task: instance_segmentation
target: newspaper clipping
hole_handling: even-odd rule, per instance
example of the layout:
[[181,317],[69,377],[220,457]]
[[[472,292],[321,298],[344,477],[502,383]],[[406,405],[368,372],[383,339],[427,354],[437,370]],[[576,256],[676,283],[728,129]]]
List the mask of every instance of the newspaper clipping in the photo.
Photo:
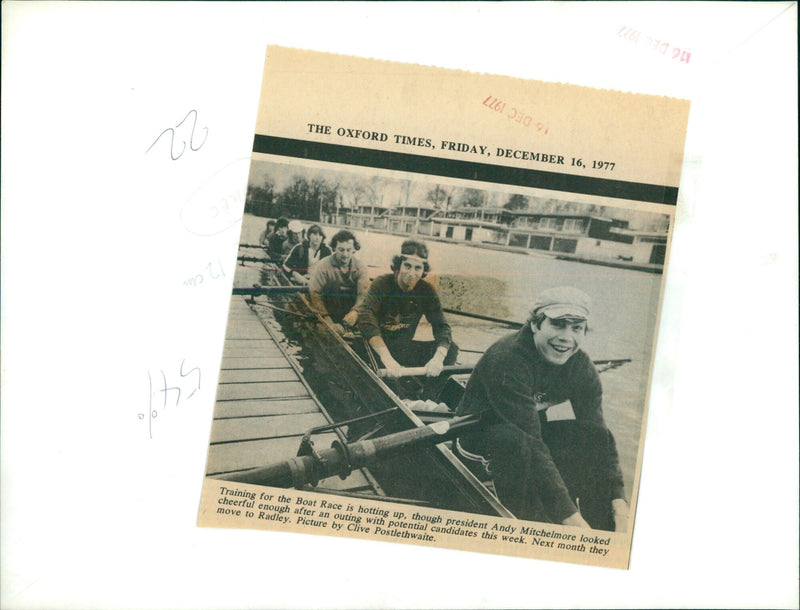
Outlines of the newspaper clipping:
[[202,526],[280,530],[398,542],[621,568],[628,567],[642,456],[650,377],[682,163],[689,105],[685,100],[281,48],[268,47],[198,523]]

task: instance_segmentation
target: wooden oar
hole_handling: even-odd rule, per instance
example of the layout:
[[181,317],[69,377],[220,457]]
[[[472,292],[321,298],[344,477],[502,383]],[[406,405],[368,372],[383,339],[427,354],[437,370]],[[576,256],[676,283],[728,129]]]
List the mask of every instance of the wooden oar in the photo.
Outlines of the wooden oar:
[[[293,285],[279,286],[261,286],[257,285],[250,288],[233,288],[233,295],[251,295],[255,296],[277,294],[308,294],[308,286]],[[451,309],[443,308],[444,312],[503,324],[515,328],[521,328],[523,323]],[[593,361],[595,365],[604,367],[598,372],[603,372],[631,362],[631,358],[621,359],[601,359]],[[418,376],[425,376],[425,367],[407,367],[402,369],[401,377]],[[444,366],[443,371],[452,371],[450,374],[471,373],[472,368],[461,365]],[[386,369],[378,369],[377,374],[381,377],[387,377]],[[461,349],[460,351],[479,354],[484,352],[476,350]],[[464,372],[455,369],[468,368]]]
[[632,361],[629,357],[624,359],[617,359],[595,360],[593,362],[598,369],[598,373],[602,373],[606,371],[611,370],[620,366],[624,364]]
[[[602,373],[620,366],[631,361],[628,357],[627,359],[614,359],[594,360],[593,363],[598,367],[598,373]],[[472,373],[474,365],[448,365],[443,367],[443,371],[452,374],[467,374]],[[425,367],[401,367],[399,377],[404,377],[425,376],[426,371]],[[381,368],[376,371],[377,375],[382,378],[390,377],[386,368]]]
[[371,439],[347,444],[335,440],[330,449],[321,449],[306,455],[301,455],[263,467],[215,476],[224,480],[287,488],[293,486],[300,490],[307,484],[315,485],[318,481],[337,474],[344,480],[354,469],[369,466],[387,458],[408,452],[418,447],[432,446],[450,440],[475,428],[480,422],[480,415],[467,415],[437,422],[432,424]]
[[255,296],[281,294],[289,294],[308,293],[308,286],[290,285],[283,286],[281,285],[278,286],[258,286],[246,288],[242,287],[234,287],[232,293],[234,295],[251,295]]
[[444,312],[466,317],[502,324],[514,328],[521,328],[524,324],[519,322],[487,316],[480,314],[473,313],[447,308],[443,308]]
[[[249,288],[233,288],[233,295],[250,295],[254,296],[280,294],[308,294],[308,286],[289,285],[287,286],[256,286]],[[522,327],[521,323],[449,309],[442,309],[446,312],[500,323],[517,328]],[[597,372],[604,372],[632,361],[629,357],[621,359],[601,359],[592,361],[597,366],[602,368]],[[425,367],[403,367],[400,377],[425,376]],[[449,372],[453,374],[471,373],[473,366],[449,365],[442,368],[444,372]],[[378,377],[388,377],[386,369],[377,369]],[[482,354],[482,351],[475,350],[461,349],[462,352]]]
[[245,256],[239,256],[236,260],[243,263],[246,262],[251,262],[270,263],[278,265],[282,264],[283,261],[280,259],[275,259],[259,257]]
[[[447,365],[443,367],[442,372],[452,374],[466,374],[471,373],[474,367],[471,365]],[[425,376],[426,372],[425,367],[401,367],[399,377]],[[382,378],[389,377],[388,370],[384,368],[376,371],[377,375]]]
[[304,319],[313,319],[313,316],[294,311],[276,306],[270,303],[257,302],[256,304],[260,306],[265,307],[278,311],[292,315]]

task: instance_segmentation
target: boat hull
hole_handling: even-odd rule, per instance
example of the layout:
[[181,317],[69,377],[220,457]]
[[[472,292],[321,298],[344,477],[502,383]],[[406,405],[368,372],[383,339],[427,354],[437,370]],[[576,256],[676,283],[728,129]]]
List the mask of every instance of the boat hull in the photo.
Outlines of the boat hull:
[[[421,427],[425,424],[358,355],[350,345],[338,335],[313,312],[305,295],[289,291],[268,289],[262,294],[249,296],[248,301],[266,330],[278,338],[316,400],[322,405],[330,421],[340,424],[361,417],[359,421],[342,424],[338,432],[348,443],[364,438],[374,438]],[[488,515],[513,516],[443,443],[396,454],[369,465],[368,476],[374,479],[375,499],[388,498],[413,505]],[[276,267],[261,276],[270,286],[288,286],[285,275]],[[322,492],[343,493],[322,480],[315,489]],[[312,433],[313,450],[327,449],[331,442],[320,443]],[[244,473],[228,475],[232,481]],[[286,454],[287,461],[295,456]]]

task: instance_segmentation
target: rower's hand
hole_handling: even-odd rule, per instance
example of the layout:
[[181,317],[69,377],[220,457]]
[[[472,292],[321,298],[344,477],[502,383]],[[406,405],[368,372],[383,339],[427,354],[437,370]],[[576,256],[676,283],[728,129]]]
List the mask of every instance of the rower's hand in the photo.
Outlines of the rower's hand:
[[612,507],[612,511],[614,518],[616,532],[626,532],[628,527],[628,522],[629,508],[627,502],[623,499],[615,499],[611,501]]
[[358,313],[355,309],[351,309],[342,319],[343,324],[352,327],[356,325],[358,318]]
[[562,521],[562,524],[570,526],[583,528],[587,529],[591,529],[591,526],[585,521],[580,512],[577,512]]
[[334,322],[330,316],[325,316],[324,319],[337,334],[341,336],[345,334],[345,329],[341,324]]
[[394,378],[398,378],[401,376],[402,368],[400,364],[392,358],[388,357],[387,359],[382,358],[386,372],[387,377]]
[[428,361],[425,367],[425,375],[428,377],[438,377],[441,373],[443,369],[443,361],[436,356],[435,356]]

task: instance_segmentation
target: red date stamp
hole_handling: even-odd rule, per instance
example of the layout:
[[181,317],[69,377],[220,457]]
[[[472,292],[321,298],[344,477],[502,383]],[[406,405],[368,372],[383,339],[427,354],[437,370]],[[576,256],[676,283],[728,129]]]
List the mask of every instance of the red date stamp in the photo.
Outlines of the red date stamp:
[[528,128],[534,125],[538,131],[545,135],[549,133],[549,128],[541,121],[534,123],[533,116],[513,106],[506,111],[507,106],[506,102],[501,100],[494,96],[490,95],[481,103],[489,109],[505,116],[510,120]]
[[650,36],[644,35],[639,31],[624,25],[617,33],[617,36],[635,44],[641,44],[647,49],[657,53],[665,57],[671,57],[672,60],[676,60],[680,63],[684,63],[689,64],[691,57],[691,50],[686,49],[682,49],[660,39],[656,39]]

